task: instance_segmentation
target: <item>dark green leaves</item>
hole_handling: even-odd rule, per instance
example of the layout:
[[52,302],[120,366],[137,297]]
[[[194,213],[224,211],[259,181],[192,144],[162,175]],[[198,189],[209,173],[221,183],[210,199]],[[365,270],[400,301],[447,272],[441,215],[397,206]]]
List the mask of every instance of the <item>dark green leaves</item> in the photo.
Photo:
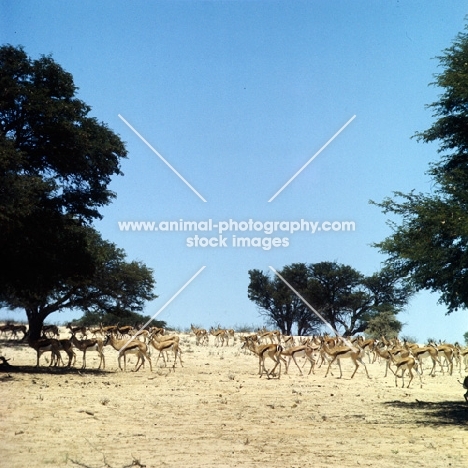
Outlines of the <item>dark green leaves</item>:
[[429,105],[437,119],[429,129],[416,135],[419,140],[425,142],[439,142],[440,161],[431,165],[429,173],[434,179],[434,190],[429,194],[409,194],[395,193],[393,198],[388,198],[377,204],[385,214],[397,215],[398,220],[391,220],[389,224],[393,230],[393,234],[376,245],[381,251],[389,256],[387,264],[404,276],[418,289],[426,289],[440,294],[440,302],[447,305],[449,313],[460,308],[466,308],[468,304],[468,92],[468,34],[464,33],[458,35],[452,46],[444,51],[444,55],[439,58],[443,71],[437,75],[435,84],[444,90],[438,101]]
[[101,217],[99,209],[112,201],[115,195],[108,187],[113,176],[121,174],[119,161],[126,156],[126,149],[120,138],[104,124],[89,116],[90,107],[77,98],[73,77],[50,57],[42,57],[36,60],[29,59],[23,49],[7,45],[0,48],[0,304],[12,308],[24,308],[27,313],[33,337],[38,338],[43,320],[51,313],[65,308],[121,314],[141,311],[145,301],[155,299],[153,272],[140,262],[127,262],[123,251],[102,239],[92,226],[93,220]]
[[[412,292],[410,287],[402,283],[398,275],[390,269],[385,269],[367,278],[351,267],[333,262],[321,262],[307,265],[302,263],[285,266],[279,273],[335,330],[348,336],[365,330],[370,320],[385,311],[390,311],[394,314],[398,313],[406,304]],[[321,319],[276,275],[265,274],[258,270],[251,270],[248,292],[249,299],[256,303],[261,314],[267,317],[268,321],[275,326],[280,328],[283,333],[291,334],[294,324],[299,335],[316,332],[321,329],[330,332]]]

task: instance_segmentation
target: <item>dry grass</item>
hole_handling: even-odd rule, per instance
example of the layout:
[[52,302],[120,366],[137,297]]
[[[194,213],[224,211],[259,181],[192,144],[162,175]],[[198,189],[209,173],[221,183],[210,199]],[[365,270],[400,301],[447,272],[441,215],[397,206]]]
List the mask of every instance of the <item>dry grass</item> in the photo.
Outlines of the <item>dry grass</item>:
[[468,408],[463,399],[463,390],[457,379],[461,375],[428,377],[424,374],[422,389],[416,377],[409,389],[395,388],[393,373],[384,379],[384,364],[367,364],[372,379],[367,379],[363,369],[358,370],[353,380],[349,378],[353,369],[350,362],[343,361],[343,379],[324,377],[326,366],[316,369],[316,375],[300,377],[296,367],[279,379],[258,378],[258,358],[239,352],[239,345],[221,348],[196,346],[194,338],[185,336],[181,341],[184,352],[184,368],[176,367],[175,373],[159,366],[152,374],[147,366],[136,373],[118,371],[116,352],[106,346],[106,371],[97,371],[98,357],[96,353],[87,353],[88,369],[81,372],[81,351],[74,369],[34,368],[35,352],[27,347],[1,342],[2,353],[14,367],[0,370],[0,435],[2,442],[1,467],[15,468],[58,467],[122,468],[131,466],[160,467],[263,467],[271,465],[286,467],[368,467],[391,468],[395,466],[435,468],[445,467],[464,468],[468,457]]

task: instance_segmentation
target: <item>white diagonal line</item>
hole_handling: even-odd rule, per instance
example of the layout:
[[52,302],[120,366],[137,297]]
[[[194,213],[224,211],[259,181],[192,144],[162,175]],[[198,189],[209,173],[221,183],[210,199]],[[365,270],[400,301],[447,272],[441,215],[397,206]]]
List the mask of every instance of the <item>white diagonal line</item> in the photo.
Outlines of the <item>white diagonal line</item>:
[[177,176],[197,195],[204,203],[206,200],[186,179],[166,160],[147,140],[119,113],[118,116],[138,137],[158,156]]
[[309,304],[301,294],[293,288],[279,272],[273,267],[269,265],[269,267],[294,293],[298,297],[305,303],[307,307],[319,317],[328,328],[329,328],[349,346],[350,348],[355,349],[355,346],[348,340],[339,334],[337,330],[313,307]]
[[119,353],[123,351],[138,335],[138,333],[142,330],[160,314],[179,294],[206,268],[206,266],[202,266],[175,294],[147,321],[143,326],[141,326],[137,333],[131,337],[119,351]]
[[355,119],[356,115],[354,115],[325,143],[299,170],[298,170],[268,201],[269,202],[273,201],[300,173],[328,146],[351,122]]

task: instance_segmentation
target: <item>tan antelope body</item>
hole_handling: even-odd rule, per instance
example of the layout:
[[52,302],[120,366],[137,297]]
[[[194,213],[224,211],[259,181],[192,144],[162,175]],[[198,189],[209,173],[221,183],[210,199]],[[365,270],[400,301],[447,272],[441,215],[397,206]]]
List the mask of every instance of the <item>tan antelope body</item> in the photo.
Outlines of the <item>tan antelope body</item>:
[[83,360],[82,369],[86,369],[86,353],[89,351],[96,351],[100,357],[100,361],[98,369],[101,369],[101,365],[105,370],[105,359],[103,351],[103,347],[105,346],[105,342],[101,339],[97,338],[91,339],[87,339],[79,340],[72,332],[71,340],[72,344],[78,349],[83,352]]
[[108,342],[114,349],[118,351],[118,364],[121,371],[122,369],[121,362],[121,358],[124,357],[124,371],[126,371],[126,358],[128,354],[136,354],[138,359],[134,371],[138,371],[145,361],[145,357],[148,361],[150,366],[150,371],[152,371],[152,364],[151,359],[148,352],[148,348],[146,344],[142,342],[137,339],[129,340],[122,340],[116,339],[112,333],[107,334]]
[[347,347],[341,347],[329,348],[326,342],[323,345],[323,349],[328,355],[332,357],[331,361],[329,363],[325,377],[327,376],[332,364],[336,361],[338,364],[340,371],[340,378],[342,378],[341,359],[348,358],[352,360],[355,366],[355,370],[351,376],[351,380],[353,378],[359,366],[359,362],[362,366],[363,365],[366,372],[368,378],[370,378],[367,368],[360,356],[362,351],[358,348],[354,349]]
[[165,339],[167,340],[160,340],[154,339],[157,337],[153,337],[150,339],[150,343],[159,353],[158,358],[156,364],[161,356],[162,356],[165,366],[167,367],[167,361],[164,355],[166,353],[170,350],[174,353],[173,370],[175,370],[176,363],[178,356],[182,368],[183,366],[182,357],[181,359],[182,352],[179,345],[178,337],[174,337],[178,340]]
[[[257,355],[259,359],[259,374],[261,378],[264,372],[269,380],[272,375],[278,366],[279,369],[278,374],[278,380],[281,374],[281,353],[283,349],[280,345],[276,344],[267,344],[259,345],[253,342],[253,340],[246,338],[242,347],[246,347]],[[267,371],[265,367],[265,361],[268,356],[276,364],[271,371]]]
[[311,364],[308,376],[311,372],[314,373],[315,361],[313,354],[314,350],[310,347],[306,345],[300,345],[287,348],[282,350],[281,356],[288,359],[284,359],[285,364],[286,368],[285,373],[287,375],[289,367],[291,359],[292,359],[298,368],[302,376],[303,373],[296,360],[296,357],[305,357]]

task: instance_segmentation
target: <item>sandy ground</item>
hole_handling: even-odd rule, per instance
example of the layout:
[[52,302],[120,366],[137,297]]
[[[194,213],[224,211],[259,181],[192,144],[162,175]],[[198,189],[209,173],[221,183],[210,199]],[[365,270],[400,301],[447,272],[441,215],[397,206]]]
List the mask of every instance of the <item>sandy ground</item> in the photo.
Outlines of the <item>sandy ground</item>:
[[433,378],[423,374],[422,385],[416,377],[408,389],[396,388],[392,374],[384,378],[384,365],[380,363],[369,364],[370,381],[362,368],[350,379],[353,368],[351,362],[343,361],[343,378],[338,380],[339,371],[324,379],[326,366],[316,369],[315,375],[301,376],[293,363],[288,373],[279,379],[258,378],[258,358],[240,351],[239,342],[226,348],[196,346],[193,336],[183,335],[181,342],[184,366],[173,371],[156,365],[151,373],[147,366],[136,373],[118,371],[117,353],[109,347],[105,347],[106,371],[97,371],[98,361],[96,352],[88,353],[86,372],[81,370],[81,352],[77,352],[76,368],[49,369],[43,355],[40,369],[34,368],[36,357],[34,350],[9,340],[0,341],[0,351],[14,367],[0,369],[0,425],[1,447],[0,466],[9,468],[66,467],[120,468],[131,466],[162,467],[339,467],[468,467],[468,405],[464,402],[459,371],[452,376],[438,374]]

